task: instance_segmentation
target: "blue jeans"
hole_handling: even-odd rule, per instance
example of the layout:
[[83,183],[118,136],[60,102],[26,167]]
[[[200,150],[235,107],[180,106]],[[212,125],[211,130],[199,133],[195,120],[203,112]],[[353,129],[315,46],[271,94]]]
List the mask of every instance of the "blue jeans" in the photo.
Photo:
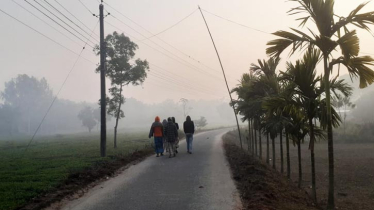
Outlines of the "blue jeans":
[[155,151],[157,154],[162,153],[164,152],[163,143],[163,137],[154,137],[155,147]]
[[192,152],[192,146],[193,138],[193,134],[188,134],[187,132],[186,136],[187,146],[187,150],[188,152]]

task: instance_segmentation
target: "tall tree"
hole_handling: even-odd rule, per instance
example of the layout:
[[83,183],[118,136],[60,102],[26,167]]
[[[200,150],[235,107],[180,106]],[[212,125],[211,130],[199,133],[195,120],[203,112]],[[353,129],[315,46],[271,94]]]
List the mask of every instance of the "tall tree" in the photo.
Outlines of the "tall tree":
[[[346,66],[350,75],[356,77],[360,77],[360,88],[364,88],[369,84],[374,83],[374,73],[367,65],[373,65],[374,59],[368,56],[359,57],[359,39],[355,30],[349,30],[347,26],[355,26],[370,31],[369,25],[374,24],[374,12],[359,13],[368,3],[361,4],[345,17],[340,16],[334,12],[335,0],[290,0],[299,4],[298,6],[290,10],[291,15],[307,14],[297,20],[301,20],[300,26],[304,26],[312,19],[315,26],[319,32],[314,32],[308,29],[306,33],[296,29],[292,29],[293,32],[281,31],[276,32],[273,34],[281,38],[268,42],[267,55],[278,57],[283,51],[292,45],[291,54],[298,50],[307,47],[316,47],[321,50],[323,56],[324,70],[324,80],[327,109],[327,122],[328,144],[329,166],[329,184],[328,209],[335,209],[334,192],[334,155],[333,144],[332,121],[330,85],[330,76],[333,71],[335,65],[342,65]],[[337,51],[338,46],[342,55],[334,59],[332,55],[332,51]]]
[[[105,39],[107,53],[108,59],[106,69],[106,75],[111,81],[112,86],[109,90],[111,94],[112,98],[110,98],[108,102],[109,106],[108,110],[108,114],[114,116],[116,120],[114,131],[114,148],[118,147],[117,146],[117,131],[119,119],[124,118],[124,113],[120,106],[125,103],[125,99],[123,95],[123,87],[131,84],[135,86],[142,84],[145,80],[147,76],[147,72],[149,69],[148,61],[144,60],[137,59],[133,61],[135,54],[136,49],[138,49],[138,46],[122,33],[113,32],[113,34],[108,35]],[[97,44],[94,50],[98,56],[100,54],[100,48]]]

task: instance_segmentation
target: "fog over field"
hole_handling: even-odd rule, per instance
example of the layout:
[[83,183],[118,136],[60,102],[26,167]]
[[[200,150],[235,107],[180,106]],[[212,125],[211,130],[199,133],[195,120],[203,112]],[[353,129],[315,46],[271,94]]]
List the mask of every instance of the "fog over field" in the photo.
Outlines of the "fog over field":
[[[153,187],[166,187],[165,193],[156,193],[162,200],[153,201],[161,206],[182,200],[173,196],[181,196],[191,208],[214,201],[210,195],[218,195],[232,201],[241,200],[244,204],[242,209],[279,209],[271,206],[282,199],[276,193],[294,189],[285,202],[290,206],[278,210],[305,209],[291,206],[293,201],[298,200],[310,209],[348,210],[352,209],[371,210],[374,205],[374,171],[371,165],[374,159],[374,2],[365,0],[166,0],[138,0],[134,1],[108,0],[0,0],[0,210],[39,209],[76,192],[99,180],[107,180],[125,166],[145,162],[144,170],[153,178],[161,177]],[[140,192],[154,193],[146,182],[154,182],[146,176],[138,179],[138,173],[132,173],[138,185],[131,183]],[[273,183],[282,182],[281,188],[273,192],[267,188],[274,188],[262,174],[272,176]],[[131,189],[118,185],[118,195],[132,196],[126,190]],[[167,181],[169,170],[175,172],[173,182]],[[184,209],[180,204],[162,209]],[[239,169],[239,175],[233,175],[230,166]],[[303,198],[299,199],[291,195],[300,191]],[[101,200],[106,204],[109,195],[104,193]],[[183,184],[188,188],[171,186],[171,183]],[[252,206],[252,199],[265,205]],[[226,183],[231,185],[232,192],[224,189]],[[228,165],[224,157],[232,160]],[[153,162],[147,162],[153,154]]]

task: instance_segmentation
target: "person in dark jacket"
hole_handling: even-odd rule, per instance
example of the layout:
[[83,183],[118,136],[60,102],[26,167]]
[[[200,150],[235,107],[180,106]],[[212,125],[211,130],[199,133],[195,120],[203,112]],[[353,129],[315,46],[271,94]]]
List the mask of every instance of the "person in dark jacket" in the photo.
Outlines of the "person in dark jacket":
[[176,152],[175,144],[176,140],[178,137],[178,132],[176,127],[171,118],[168,118],[168,123],[165,129],[165,135],[167,138],[169,149],[169,158],[173,157],[172,156],[172,152],[174,157],[176,156]]
[[[179,138],[177,138],[175,144],[175,149],[176,147],[175,152],[178,153],[179,143]],[[172,119],[172,121],[175,125],[177,129],[177,132],[179,130],[179,126],[178,123],[176,123],[175,117],[170,118]]]
[[164,128],[161,122],[160,123],[160,119],[158,116],[155,119],[155,121],[152,125],[150,130],[149,137],[150,139],[153,135],[154,137],[155,151],[157,155],[156,157],[159,157],[159,155],[163,156],[164,148],[163,149],[163,144]]
[[164,151],[168,152],[168,148],[169,150],[167,139],[165,133],[167,125],[167,121],[165,118],[162,123],[164,128],[164,132],[163,145]]
[[187,115],[186,120],[183,124],[183,128],[186,138],[187,148],[187,152],[190,154],[192,154],[192,147],[193,137],[195,130],[195,126],[193,121],[192,121],[190,116],[188,116]]

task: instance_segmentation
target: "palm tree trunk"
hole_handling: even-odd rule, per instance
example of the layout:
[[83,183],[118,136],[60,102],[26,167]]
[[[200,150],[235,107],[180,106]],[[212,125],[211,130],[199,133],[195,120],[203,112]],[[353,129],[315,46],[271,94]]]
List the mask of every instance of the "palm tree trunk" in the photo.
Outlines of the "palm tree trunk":
[[269,147],[269,133],[267,133],[266,148],[266,163],[269,164],[269,152],[270,154]]
[[252,121],[252,128],[251,132],[252,136],[252,155],[255,156],[255,149],[254,134],[254,130],[253,119]]
[[257,137],[257,131],[258,130],[254,129],[254,135],[255,139],[254,137],[255,147],[255,155],[258,156],[258,152]]
[[312,182],[312,198],[315,203],[317,203],[316,188],[316,182],[315,165],[315,161],[314,146],[315,138],[314,134],[314,130],[313,119],[311,118],[309,119],[310,137],[310,144],[311,160],[311,164]]
[[248,135],[247,142],[248,152],[250,152],[250,131],[251,127],[250,120],[248,117]]
[[289,143],[289,138],[287,130],[285,131],[286,135],[286,145],[287,161],[287,178],[290,180],[291,179],[290,174],[291,173],[290,170],[290,158]]
[[298,160],[299,174],[298,187],[301,188],[302,178],[302,173],[301,158],[301,139],[298,139],[297,145],[298,149]]
[[281,160],[281,172],[283,175],[284,171],[284,162],[283,147],[283,141],[282,132],[282,128],[280,131],[280,152],[281,158],[280,156]]
[[262,159],[262,146],[261,133],[261,129],[259,129],[259,154],[261,161]]
[[324,54],[324,61],[325,81],[325,86],[327,113],[327,123],[328,145],[328,149],[329,171],[329,178],[328,199],[328,209],[335,209],[334,192],[334,158],[333,139],[332,124],[331,105],[330,84],[329,78],[330,74],[330,69],[328,66],[328,54]]
[[272,164],[273,169],[276,169],[276,165],[275,160],[276,160],[275,153],[275,138],[272,138],[272,145],[273,159],[272,163],[273,165]]
[[122,90],[123,85],[121,83],[120,88],[120,94],[119,92],[120,97],[118,107],[116,119],[116,123],[114,129],[114,148],[117,148],[117,131],[118,123],[120,115],[121,106],[122,102],[121,98]]

